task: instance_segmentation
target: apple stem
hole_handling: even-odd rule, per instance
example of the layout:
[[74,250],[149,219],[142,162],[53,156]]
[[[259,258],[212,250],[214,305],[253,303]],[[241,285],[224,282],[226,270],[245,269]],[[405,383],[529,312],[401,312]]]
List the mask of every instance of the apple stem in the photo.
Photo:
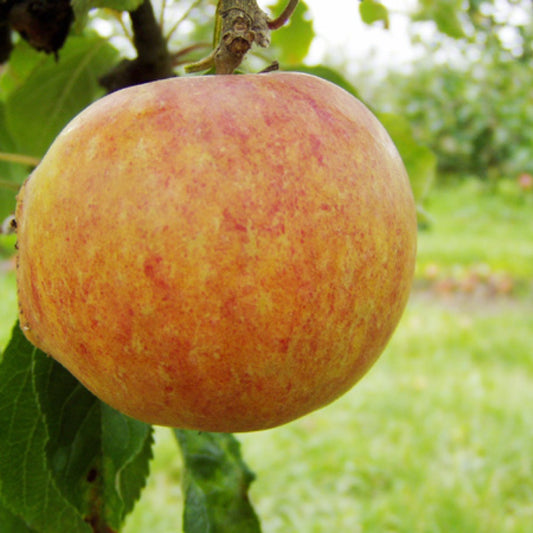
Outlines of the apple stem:
[[298,4],[298,0],[290,0],[287,6],[279,16],[273,20],[269,19],[267,14],[259,8],[256,0],[219,0],[217,7],[214,36],[214,43],[215,49],[205,58],[195,63],[186,66],[186,72],[199,72],[214,68],[216,74],[231,74],[235,72],[254,43],[265,48],[270,45],[270,31],[281,28],[289,19]]

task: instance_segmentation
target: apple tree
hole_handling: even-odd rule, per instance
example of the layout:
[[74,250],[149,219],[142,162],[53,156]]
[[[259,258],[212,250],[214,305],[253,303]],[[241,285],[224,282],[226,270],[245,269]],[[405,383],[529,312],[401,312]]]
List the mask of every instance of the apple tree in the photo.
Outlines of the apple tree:
[[[176,76],[281,70],[301,71],[330,80],[354,95],[358,92],[341,74],[324,65],[306,65],[304,61],[314,36],[310,12],[304,1],[279,0],[265,13],[254,0],[198,0],[162,1],[155,9],[149,0],[0,0],[0,211],[3,254],[12,253],[16,242],[14,219],[15,198],[23,181],[39,162],[64,126],[92,102],[111,92],[134,85]],[[0,521],[2,533],[45,532],[99,533],[119,531],[145,486],[152,454],[153,429],[149,424],[127,417],[97,399],[60,365],[29,343],[17,323],[0,362]],[[173,430],[183,457],[184,531],[257,532],[261,526],[246,493],[255,476],[240,456],[239,442],[230,434]],[[428,149],[414,142],[410,124],[398,115],[378,114],[402,154],[419,205],[435,173],[435,158]],[[379,1],[365,0],[359,4],[359,14],[365,23],[388,25],[388,11]],[[253,28],[240,25],[227,13],[245,13],[253,23]],[[432,14],[439,21],[447,20],[440,11]],[[457,29],[444,27],[451,34]]]
[[[533,118],[529,82],[533,59],[532,37],[533,5],[529,2],[486,2],[469,2],[467,11],[454,10],[451,1],[445,4],[437,2],[425,3],[417,14],[413,26],[413,38],[419,41],[420,58],[415,69],[389,72],[387,80],[372,98],[377,102],[385,102],[386,107],[394,111],[403,110],[414,130],[416,138],[427,144],[436,155],[441,176],[475,175],[492,181],[533,171],[531,156]],[[442,17],[436,20],[439,27],[448,31],[448,35],[434,32],[431,37],[421,40],[420,35],[429,29],[427,19],[437,12],[442,12]],[[387,90],[391,86],[398,88],[393,92]]]

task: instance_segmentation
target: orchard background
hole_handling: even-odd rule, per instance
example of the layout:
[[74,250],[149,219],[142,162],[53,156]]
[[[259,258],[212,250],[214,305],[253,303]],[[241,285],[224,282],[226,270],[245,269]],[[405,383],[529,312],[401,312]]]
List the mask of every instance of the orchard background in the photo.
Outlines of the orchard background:
[[[527,532],[533,518],[533,415],[529,407],[533,399],[533,224],[533,108],[531,98],[533,7],[530,1],[493,0],[394,2],[367,0],[350,4],[329,2],[329,11],[343,23],[368,24],[356,54],[340,46],[325,48],[315,39],[313,2],[301,1],[287,26],[273,32],[270,48],[253,48],[240,67],[241,72],[258,72],[278,60],[281,70],[300,70],[327,78],[360,97],[378,115],[397,144],[408,169],[419,208],[419,255],[414,290],[404,318],[381,360],[356,388],[329,407],[281,428],[238,436],[222,435],[155,429],[127,418],[102,405],[67,374],[31,347],[17,330],[13,254],[16,237],[0,235],[0,349],[5,350],[0,368],[0,532],[173,532],[256,532],[296,532]],[[19,186],[69,119],[111,89],[168,75],[186,75],[184,66],[210,54],[216,2],[207,0],[172,0],[151,3],[137,0],[88,0],[27,2],[0,0],[0,220],[11,215]],[[377,35],[399,36],[410,45],[404,60],[388,58],[376,47]],[[260,5],[275,16],[283,11],[287,1]],[[47,20],[43,14],[51,4],[60,8]]]

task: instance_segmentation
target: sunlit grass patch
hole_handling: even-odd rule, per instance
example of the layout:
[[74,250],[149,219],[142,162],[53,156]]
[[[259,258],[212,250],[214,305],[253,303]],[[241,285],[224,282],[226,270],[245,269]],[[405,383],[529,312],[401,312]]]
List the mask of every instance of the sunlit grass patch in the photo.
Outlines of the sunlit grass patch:
[[440,268],[443,274],[451,274],[453,269],[463,269],[474,266],[494,274],[506,273],[517,279],[531,281],[533,277],[533,224],[531,224],[531,215],[533,208],[533,194],[520,193],[518,187],[516,195],[497,195],[481,182],[471,180],[433,189],[426,208],[433,218],[433,222],[429,228],[419,233],[418,267],[418,275],[423,276],[429,265]]

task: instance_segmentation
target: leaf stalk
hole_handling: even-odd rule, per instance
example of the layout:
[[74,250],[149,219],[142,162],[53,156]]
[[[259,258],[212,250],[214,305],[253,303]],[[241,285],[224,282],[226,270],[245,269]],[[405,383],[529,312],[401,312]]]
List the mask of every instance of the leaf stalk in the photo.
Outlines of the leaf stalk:
[[40,159],[32,156],[21,154],[8,153],[4,152],[0,152],[0,161],[2,161],[19,164],[31,166],[36,166],[40,163]]

